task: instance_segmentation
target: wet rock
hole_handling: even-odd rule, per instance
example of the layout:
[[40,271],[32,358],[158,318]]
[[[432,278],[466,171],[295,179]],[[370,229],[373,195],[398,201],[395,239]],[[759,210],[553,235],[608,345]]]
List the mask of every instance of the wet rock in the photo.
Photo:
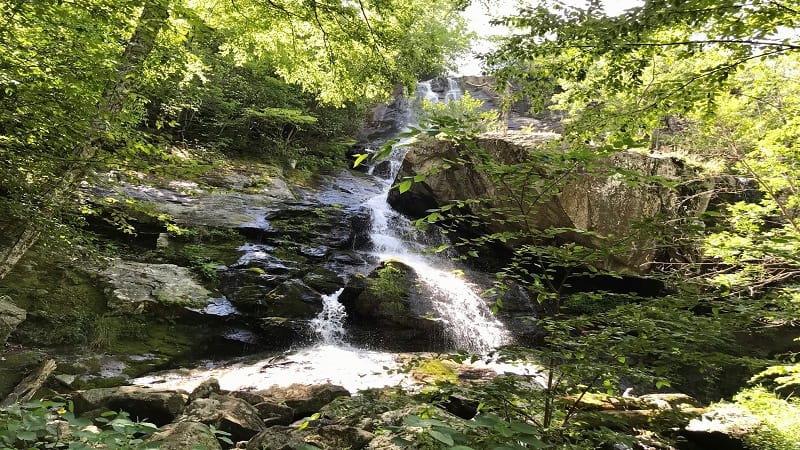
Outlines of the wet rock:
[[6,296],[0,296],[0,349],[4,346],[9,335],[15,330],[17,326],[25,320],[26,316],[26,311],[13,304],[10,297]]
[[370,345],[403,350],[428,350],[442,343],[445,335],[443,322],[432,318],[433,312],[421,293],[425,288],[418,283],[417,277],[412,268],[397,261],[389,261],[381,264],[366,277],[360,276],[353,277],[339,297],[347,312],[347,325],[352,331],[355,338],[368,341]]
[[282,317],[265,317],[258,320],[259,327],[263,332],[263,342],[274,348],[284,348],[294,343],[303,341],[307,338],[308,330],[308,320],[295,320]]
[[187,422],[172,423],[161,428],[161,431],[153,435],[148,441],[157,444],[159,449],[166,450],[193,450],[200,448],[207,450],[220,450],[222,449],[214,434],[207,425],[197,422],[185,421]]
[[212,394],[209,398],[198,399],[189,404],[178,421],[183,422],[201,422],[230,433],[233,441],[247,440],[266,428],[259,416],[258,411],[251,405],[245,401],[235,397],[216,394]]
[[272,283],[266,281],[262,284],[253,284],[240,286],[239,288],[226,293],[233,305],[256,316],[265,317],[279,317],[301,319],[311,319],[322,309],[321,294],[308,286],[300,280],[290,279],[272,288]]
[[321,294],[328,295],[332,294],[344,286],[344,282],[338,274],[331,270],[324,267],[316,267],[304,275],[302,280],[305,284]]
[[96,410],[127,411],[133,418],[146,419],[159,426],[164,425],[171,422],[182,413],[188,399],[188,393],[181,391],[159,391],[147,388],[131,386],[122,386],[113,388],[102,388],[76,392],[73,398],[76,413],[80,414]]
[[391,178],[392,168],[392,162],[388,160],[384,160],[375,164],[375,166],[372,171],[372,175],[380,178],[387,179]]
[[114,313],[136,314],[165,308],[184,307],[204,307],[208,301],[210,292],[198,283],[187,268],[169,264],[149,264],[129,261],[115,260],[109,268],[103,271],[102,275],[108,279],[109,286],[107,290],[109,297],[108,306]]

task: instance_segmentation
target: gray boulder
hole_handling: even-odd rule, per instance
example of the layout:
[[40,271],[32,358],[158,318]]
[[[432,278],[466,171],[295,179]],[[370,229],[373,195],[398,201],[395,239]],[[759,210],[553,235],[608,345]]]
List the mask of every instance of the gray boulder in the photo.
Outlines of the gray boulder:
[[292,409],[294,419],[302,418],[319,411],[322,407],[339,397],[350,396],[349,391],[343,387],[329,383],[312,385],[304,384],[295,384],[285,387],[274,386],[265,390],[242,392],[236,392],[232,394],[256,405],[263,403],[282,404]]
[[11,302],[11,298],[7,296],[0,296],[0,347],[4,346],[10,334],[15,330],[17,326],[25,320],[26,316],[26,311],[18,307]]
[[[500,219],[483,224],[489,232],[520,232],[527,223],[535,230],[558,228],[578,229],[589,233],[564,232],[557,237],[562,240],[572,241],[591,248],[606,249],[611,244],[621,241],[627,243],[626,250],[618,252],[595,264],[600,267],[636,274],[647,272],[657,257],[655,241],[652,232],[637,226],[649,221],[690,220],[706,210],[709,203],[711,182],[697,181],[697,174],[677,159],[634,152],[619,152],[594,162],[591,168],[583,166],[555,171],[543,156],[541,161],[529,157],[537,148],[559,136],[552,133],[529,133],[510,131],[506,133],[487,133],[478,137],[478,147],[503,165],[530,164],[519,168],[530,174],[525,197],[508,198],[503,185],[497,183],[484,171],[479,169],[480,164],[445,164],[464,157],[460,149],[449,143],[430,138],[418,140],[407,155],[397,180],[426,173],[425,181],[416,183],[403,195],[396,188],[390,192],[389,201],[395,208],[413,217],[423,216],[425,210],[455,201],[480,199],[482,204],[470,206],[475,213],[510,210],[516,213],[495,216]],[[656,178],[683,183],[683,193],[654,182]],[[513,241],[513,245],[528,243],[524,236]],[[517,201],[523,201],[525,209],[521,211]],[[674,251],[669,257],[678,257]],[[558,186],[551,192],[550,186]]]
[[142,387],[130,386],[122,386],[113,388],[102,388],[79,391],[74,394],[73,399],[76,414],[82,414],[88,412],[118,411],[122,410],[128,412],[131,417],[149,421],[160,426],[171,422],[182,413],[188,399],[188,393],[181,391],[160,391]]
[[251,439],[246,446],[247,450],[292,450],[304,445],[312,445],[323,450],[334,450],[349,449],[356,450],[364,448],[374,437],[372,433],[353,427],[335,424],[318,427],[309,427],[302,430],[298,430],[291,427],[285,427],[277,426],[268,428]]
[[221,450],[222,448],[214,434],[207,425],[197,422],[191,422],[187,421],[170,424],[162,428],[160,432],[153,435],[148,441],[157,444],[159,449],[164,450],[194,450],[200,448],[207,450]]
[[199,308],[207,305],[210,292],[198,283],[188,268],[178,266],[171,264],[150,264],[120,260],[116,260],[101,274],[107,278],[109,286],[107,292],[109,296],[108,305],[110,309],[116,313],[137,314],[162,308],[183,307]]
[[198,422],[211,425],[230,434],[233,441],[247,440],[266,428],[257,411],[252,405],[245,401],[234,397],[216,394],[211,394],[210,398],[201,398],[194,401],[187,406],[182,416],[176,420],[180,422]]

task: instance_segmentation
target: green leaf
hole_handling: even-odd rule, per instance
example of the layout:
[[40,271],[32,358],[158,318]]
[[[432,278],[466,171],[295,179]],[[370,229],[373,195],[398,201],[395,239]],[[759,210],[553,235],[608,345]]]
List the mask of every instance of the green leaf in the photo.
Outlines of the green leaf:
[[529,424],[522,422],[513,422],[509,425],[511,429],[519,433],[535,435],[539,434],[540,430]]
[[403,181],[399,183],[398,188],[398,189],[401,194],[409,190],[413,184],[413,180],[409,179]]
[[369,157],[369,156],[370,155],[368,153],[360,154],[355,155],[356,157],[355,162],[354,160],[353,167],[357,167],[365,160]]
[[23,431],[18,433],[17,434],[17,438],[24,441],[33,441],[37,439],[37,436],[35,432],[29,431]]
[[451,446],[454,445],[453,438],[448,434],[446,434],[440,431],[434,430],[429,430],[429,434],[435,439],[443,443]]

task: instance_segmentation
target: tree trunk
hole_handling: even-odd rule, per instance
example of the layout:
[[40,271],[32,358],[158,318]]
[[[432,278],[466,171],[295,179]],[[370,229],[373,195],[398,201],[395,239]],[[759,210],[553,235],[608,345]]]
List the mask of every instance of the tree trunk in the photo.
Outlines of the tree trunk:
[[[48,211],[62,204],[72,192],[75,185],[83,176],[97,153],[98,143],[124,109],[131,85],[132,74],[143,65],[155,46],[157,36],[166,23],[169,16],[167,5],[168,0],[147,0],[144,4],[135,30],[124,49],[114,78],[107,83],[100,101],[97,107],[98,111],[93,123],[93,129],[83,144],[79,145],[75,152],[73,164],[65,170],[60,181],[50,192],[47,202],[51,207],[44,210]],[[10,246],[0,251],[0,281],[8,274],[27,251],[34,245],[40,234],[34,223],[24,223],[22,227],[22,233]]]

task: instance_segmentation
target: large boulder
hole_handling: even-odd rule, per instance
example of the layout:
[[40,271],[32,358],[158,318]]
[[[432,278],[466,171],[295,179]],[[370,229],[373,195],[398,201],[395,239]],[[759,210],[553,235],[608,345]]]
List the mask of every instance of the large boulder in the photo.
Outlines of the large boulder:
[[17,326],[25,320],[26,316],[26,311],[18,307],[11,302],[11,298],[7,296],[0,296],[0,349],[4,346],[10,334],[15,330]]
[[109,286],[107,290],[109,295],[108,306],[115,313],[135,314],[167,308],[184,307],[192,307],[196,308],[205,307],[208,303],[210,292],[196,281],[189,269],[171,264],[151,264],[120,260],[115,260],[102,274],[107,278]]
[[292,450],[307,445],[312,445],[323,450],[332,450],[349,449],[356,450],[364,448],[375,436],[371,433],[354,427],[336,424],[331,424],[314,428],[310,427],[300,430],[289,427],[283,427],[277,426],[268,428],[249,441],[247,445],[247,450]]
[[398,261],[387,261],[382,263],[367,276],[356,276],[350,282],[338,298],[347,312],[347,324],[356,340],[368,341],[370,345],[410,351],[429,350],[442,343],[431,337],[445,337],[444,323],[432,317],[434,313],[429,302],[425,302],[425,286],[418,282],[417,276],[412,268]]
[[148,441],[157,444],[159,449],[164,450],[194,450],[200,448],[207,450],[222,450],[217,438],[208,426],[202,423],[186,421],[167,425],[161,429],[161,431],[153,435]]
[[182,422],[198,422],[210,425],[231,434],[231,439],[235,441],[248,440],[265,428],[257,410],[244,400],[230,396],[215,394],[211,394],[209,398],[201,398],[194,401],[187,406],[183,414],[177,421]]
[[[252,404],[259,405],[269,412],[280,413],[274,406],[274,404],[284,405],[292,409],[294,419],[302,418],[319,411],[324,406],[339,397],[350,396],[349,391],[341,386],[330,384],[293,384],[286,387],[274,386],[265,390],[242,392],[235,392],[231,395],[239,397]],[[268,408],[261,403],[269,403],[273,405]]]
[[[482,203],[470,205],[475,213],[504,210],[520,211],[516,217],[506,214],[484,224],[488,232],[518,232],[529,226],[535,230],[562,228],[582,230],[589,233],[561,233],[558,238],[594,248],[604,249],[619,241],[627,242],[625,251],[617,252],[596,264],[601,267],[636,274],[647,272],[658,257],[653,233],[639,226],[649,221],[662,221],[690,218],[704,212],[711,196],[701,193],[709,190],[704,182],[684,183],[686,195],[655,182],[657,178],[672,182],[693,180],[697,175],[676,158],[626,151],[613,154],[593,163],[553,172],[545,156],[538,160],[530,158],[532,151],[558,136],[552,133],[529,133],[510,131],[506,133],[488,133],[478,137],[478,146],[500,164],[509,165],[531,163],[526,169],[529,173],[527,197],[507,198],[503,186],[494,182],[478,163],[452,164],[466,156],[458,146],[432,138],[420,139],[409,151],[397,180],[426,173],[425,181],[414,184],[406,193],[400,194],[398,188],[390,191],[389,200],[391,206],[415,218],[423,215],[425,210],[455,201],[479,199]],[[527,243],[524,237],[514,241],[514,245]],[[559,187],[554,193],[547,190],[551,184]],[[523,201],[522,208],[516,201]]]
[[147,420],[159,426],[167,424],[171,422],[182,413],[188,399],[188,393],[181,391],[162,391],[133,386],[121,386],[113,388],[101,388],[75,392],[73,399],[76,414],[82,414],[88,412],[117,411],[122,410],[128,412],[132,417],[142,420]]

